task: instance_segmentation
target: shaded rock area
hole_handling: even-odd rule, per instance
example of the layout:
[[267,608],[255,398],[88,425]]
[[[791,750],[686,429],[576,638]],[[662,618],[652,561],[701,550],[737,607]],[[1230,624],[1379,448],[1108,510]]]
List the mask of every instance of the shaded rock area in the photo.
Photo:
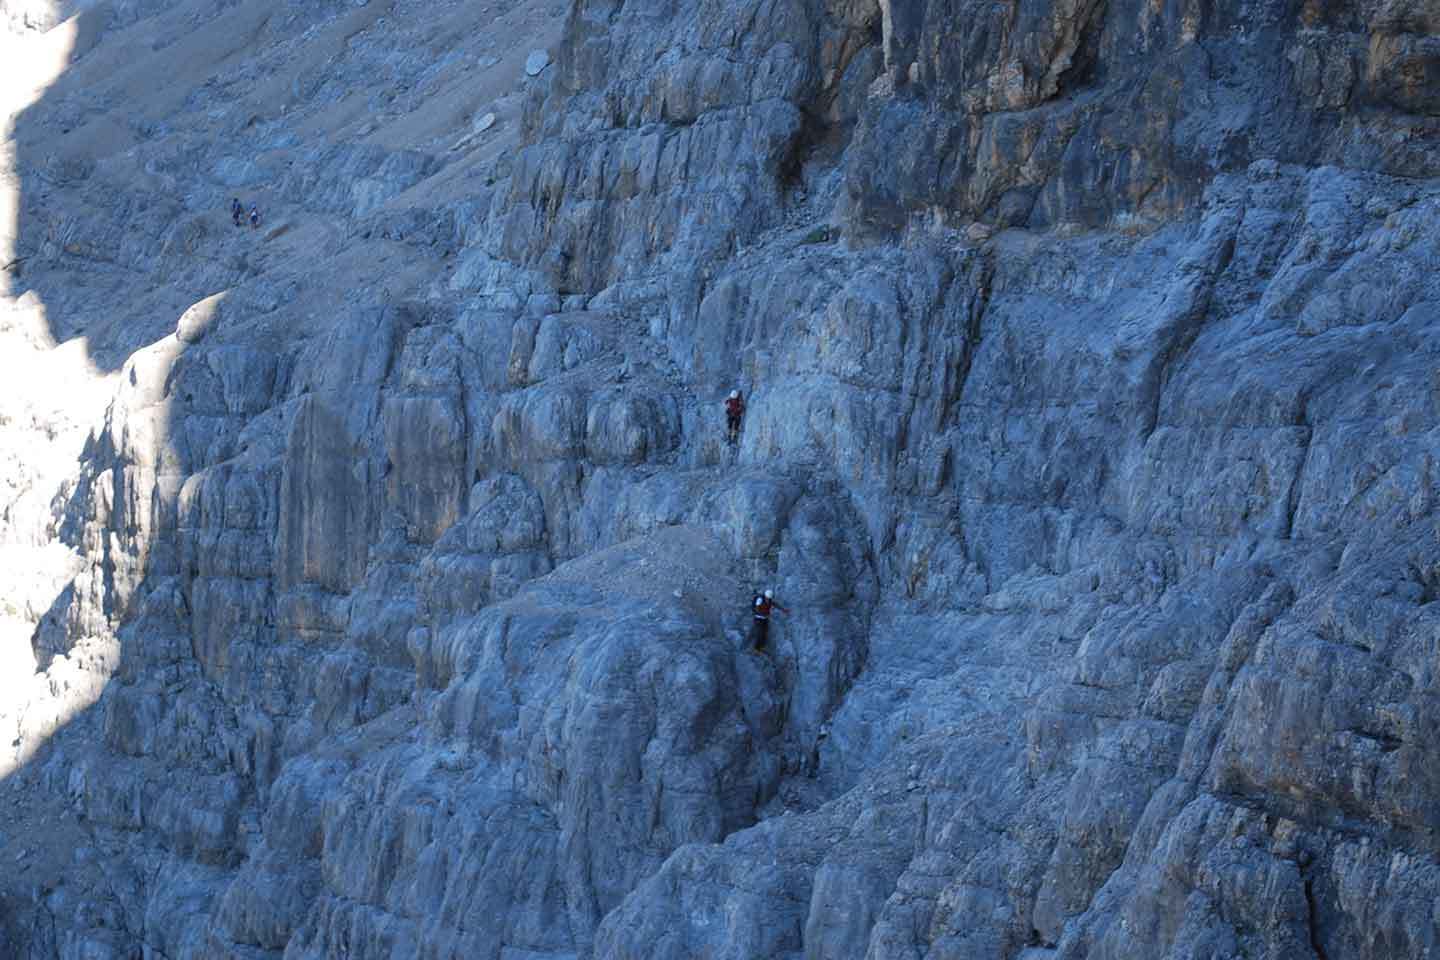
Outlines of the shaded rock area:
[[[0,955],[34,959],[303,960],[307,958],[1057,960],[1440,957],[1440,540],[1440,347],[1439,17],[1426,4],[871,0],[514,3],[0,0],[0,23],[24,80],[8,86],[0,208],[0,864]],[[746,643],[752,592],[772,586],[781,605],[765,656]],[[749,402],[738,444],[726,444],[722,400],[735,387]],[[232,196],[261,218],[233,226]]]

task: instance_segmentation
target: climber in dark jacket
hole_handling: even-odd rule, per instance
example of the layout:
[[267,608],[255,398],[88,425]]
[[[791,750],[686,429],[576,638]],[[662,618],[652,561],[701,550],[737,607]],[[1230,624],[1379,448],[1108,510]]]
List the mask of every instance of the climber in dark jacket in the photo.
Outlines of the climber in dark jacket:
[[763,653],[768,642],[768,630],[770,617],[773,609],[777,609],[788,614],[789,610],[774,601],[774,593],[772,589],[767,589],[762,593],[757,593],[752,602],[752,613],[751,642],[755,651]]
[[738,390],[732,390],[725,402],[725,408],[727,423],[727,442],[732,445],[737,443],[745,410],[745,403]]
[[244,217],[244,209],[242,204],[238,197],[232,198],[231,210],[232,222],[237,227],[241,227]]

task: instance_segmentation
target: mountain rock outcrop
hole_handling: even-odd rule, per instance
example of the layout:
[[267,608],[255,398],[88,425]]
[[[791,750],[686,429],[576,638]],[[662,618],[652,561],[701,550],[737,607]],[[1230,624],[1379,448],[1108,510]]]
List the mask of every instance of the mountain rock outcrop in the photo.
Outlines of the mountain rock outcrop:
[[[0,489],[0,771],[1,955],[29,958],[285,958],[1095,960],[1440,957],[1440,472],[1440,98],[1440,14],[1425,3],[955,0],[578,0],[513,4],[190,0],[70,4],[0,1],[12,46],[52,73],[14,88],[0,191],[3,485]],[[751,592],[770,586],[782,604],[765,656],[746,644]],[[726,444],[721,400],[735,386],[749,401],[740,442]],[[259,226],[227,222],[230,197],[258,205]]]

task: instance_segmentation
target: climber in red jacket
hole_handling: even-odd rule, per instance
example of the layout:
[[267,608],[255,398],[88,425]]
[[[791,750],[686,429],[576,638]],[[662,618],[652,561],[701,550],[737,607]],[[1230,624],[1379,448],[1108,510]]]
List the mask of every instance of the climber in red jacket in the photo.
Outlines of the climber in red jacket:
[[725,408],[727,424],[727,442],[732,445],[737,444],[745,409],[745,402],[738,390],[732,390],[725,402]]
[[762,593],[757,593],[752,601],[752,616],[751,641],[755,652],[764,652],[768,641],[768,631],[770,616],[774,608],[788,614],[789,610],[774,601],[774,593],[772,589],[767,589]]

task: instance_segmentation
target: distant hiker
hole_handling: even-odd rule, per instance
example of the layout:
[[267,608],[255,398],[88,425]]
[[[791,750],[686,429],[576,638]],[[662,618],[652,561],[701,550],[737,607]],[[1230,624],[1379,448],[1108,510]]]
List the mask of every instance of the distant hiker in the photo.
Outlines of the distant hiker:
[[258,228],[260,217],[258,210],[258,206],[252,203],[249,214],[249,218],[252,228]]
[[745,403],[739,391],[732,390],[725,402],[725,408],[727,423],[727,442],[732,445],[737,443],[745,411]]
[[242,204],[238,197],[232,198],[231,210],[232,222],[237,227],[241,227],[244,217],[244,209]]
[[774,594],[772,589],[767,589],[762,593],[757,593],[752,600],[752,616],[751,639],[753,649],[758,652],[764,652],[768,641],[768,629],[770,617],[773,609],[778,609],[788,614],[789,610],[774,601]]

